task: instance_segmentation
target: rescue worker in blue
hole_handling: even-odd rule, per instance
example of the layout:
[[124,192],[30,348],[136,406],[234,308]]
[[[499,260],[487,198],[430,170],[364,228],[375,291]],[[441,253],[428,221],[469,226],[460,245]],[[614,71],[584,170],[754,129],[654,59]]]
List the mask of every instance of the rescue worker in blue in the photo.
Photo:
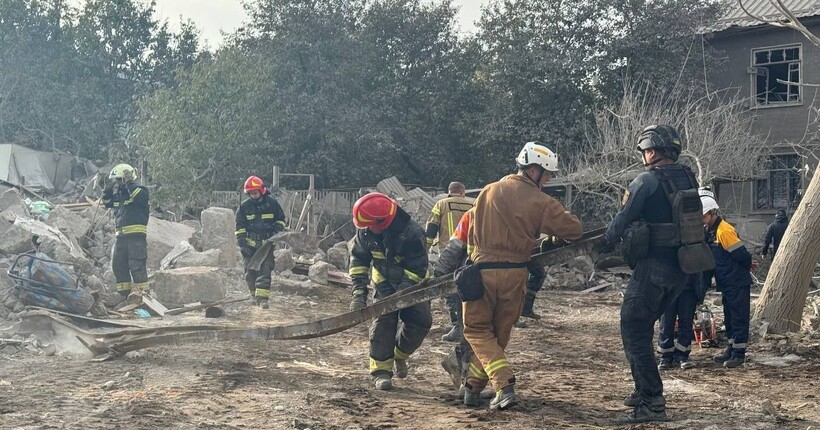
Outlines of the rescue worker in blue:
[[728,368],[735,368],[745,363],[745,354],[749,337],[750,311],[750,292],[752,281],[750,271],[752,264],[752,257],[743,244],[734,227],[719,216],[719,206],[713,197],[701,196],[703,215],[703,221],[707,229],[708,242],[713,253],[715,262],[714,278],[717,288],[722,294],[725,330],[730,343],[722,353],[714,357],[714,362]]
[[764,244],[761,252],[761,256],[764,260],[767,258],[770,245],[772,246],[771,253],[771,260],[773,260],[788,226],[788,218],[785,210],[780,209],[776,212],[775,221],[768,226],[764,238]]
[[[424,231],[394,200],[381,193],[371,193],[362,197],[353,206],[353,223],[358,228],[351,251],[349,271],[353,284],[353,295],[350,307],[352,311],[367,307],[368,283],[373,284],[375,291],[375,301],[380,300],[423,281],[427,274],[428,258]],[[407,359],[421,344],[432,326],[431,306],[429,300],[376,318],[370,328],[370,368],[371,379],[376,389],[391,390],[395,366],[395,376],[405,378],[408,373]]]
[[235,225],[237,242],[245,264],[245,281],[256,304],[263,309],[269,309],[269,303],[271,283],[271,274],[275,266],[274,252],[269,252],[258,271],[248,269],[248,263],[256,251],[267,239],[284,230],[286,225],[284,212],[279,204],[271,195],[260,178],[255,176],[251,176],[245,181],[244,190],[249,197],[241,203],[236,213]]
[[106,208],[112,208],[116,219],[116,239],[113,247],[111,263],[118,293],[126,299],[132,291],[136,294],[145,294],[149,292],[150,286],[148,279],[146,266],[147,260],[147,226],[149,219],[149,190],[137,182],[137,170],[127,164],[119,164],[113,168],[104,187],[102,198],[102,202]]
[[692,276],[678,297],[668,306],[659,320],[658,351],[660,355],[658,369],[662,371],[670,369],[677,364],[684,370],[695,367],[694,363],[689,358],[692,348],[692,342],[694,338],[694,315],[698,305],[703,299],[705,291],[702,287],[703,283],[702,277]]
[[[652,343],[655,322],[684,289],[688,278],[682,269],[677,255],[681,244],[678,234],[679,225],[673,223],[674,219],[682,218],[683,206],[675,210],[672,197],[681,191],[697,190],[698,184],[691,170],[677,162],[684,144],[675,128],[666,125],[654,125],[646,128],[639,134],[637,147],[646,170],[630,183],[621,209],[610,224],[604,237],[595,245],[598,253],[611,252],[624,237],[624,253],[632,256],[627,258],[634,270],[623,299],[620,317],[620,329],[626,357],[629,363],[635,387],[633,393],[624,400],[624,405],[634,407],[632,412],[617,421],[624,424],[667,420],[662,381],[656,363]],[[696,207],[695,224],[702,245],[703,231],[699,218],[700,208]],[[639,231],[648,231],[642,244],[638,244]],[[697,207],[697,192],[693,195]],[[640,222],[644,223],[642,229],[638,229]],[[708,248],[704,247],[704,252],[708,255]]]

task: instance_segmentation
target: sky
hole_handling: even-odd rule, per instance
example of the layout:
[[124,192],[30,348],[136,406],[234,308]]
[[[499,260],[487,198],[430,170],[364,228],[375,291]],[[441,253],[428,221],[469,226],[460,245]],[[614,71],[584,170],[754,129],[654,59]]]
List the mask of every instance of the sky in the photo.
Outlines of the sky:
[[[181,17],[193,20],[200,32],[202,37],[208,44],[209,48],[214,49],[220,45],[223,39],[221,32],[230,33],[241,25],[245,18],[245,13],[240,0],[156,0],[157,17],[161,20],[168,20],[172,29],[177,30]],[[480,17],[480,7],[490,0],[454,0],[454,4],[460,8],[459,19],[459,25],[462,32],[471,33],[475,30],[474,22]]]

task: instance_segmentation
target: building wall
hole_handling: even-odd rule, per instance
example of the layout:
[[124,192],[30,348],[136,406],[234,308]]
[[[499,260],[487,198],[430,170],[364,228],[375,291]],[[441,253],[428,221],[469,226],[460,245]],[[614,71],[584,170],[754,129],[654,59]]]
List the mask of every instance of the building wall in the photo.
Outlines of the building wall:
[[[802,47],[802,83],[820,83],[820,50],[801,34],[793,30],[771,27],[766,28],[753,28],[742,30],[731,29],[712,35],[709,41],[723,61],[720,72],[710,80],[711,88],[741,88],[741,94],[749,99],[750,106],[753,106],[752,93],[752,80],[747,70],[751,65],[751,53],[752,49],[799,43]],[[758,115],[757,128],[759,132],[770,136],[769,141],[774,144],[785,142],[794,142],[803,139],[809,115],[808,109],[815,98],[820,102],[820,89],[803,87],[802,105],[789,106],[757,107],[754,112]],[[820,34],[820,16],[803,22],[816,34]]]

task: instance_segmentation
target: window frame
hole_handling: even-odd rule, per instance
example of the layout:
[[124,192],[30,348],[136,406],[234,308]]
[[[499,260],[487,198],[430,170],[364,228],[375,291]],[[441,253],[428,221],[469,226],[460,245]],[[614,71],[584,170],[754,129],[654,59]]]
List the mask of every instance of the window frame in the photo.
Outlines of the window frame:
[[761,67],[765,68],[765,66],[757,66],[755,63],[755,56],[758,52],[785,49],[797,48],[799,56],[798,60],[786,61],[771,63],[769,64],[792,64],[796,62],[798,66],[797,72],[799,76],[798,83],[803,84],[803,61],[804,51],[802,42],[791,43],[760,47],[750,49],[749,54],[749,59],[750,63],[749,68],[750,72],[749,74],[751,102],[750,104],[752,109],[762,109],[783,107],[796,106],[803,106],[803,91],[801,87],[797,85],[798,93],[798,97],[796,101],[777,102],[767,102],[762,104],[758,101],[757,86],[757,68]]
[[[779,209],[793,209],[792,205],[794,201],[789,201],[785,208],[776,206],[773,201],[773,189],[772,172],[787,172],[794,173],[797,177],[797,187],[794,191],[798,196],[800,191],[803,186],[803,181],[799,174],[800,164],[803,158],[798,152],[784,152],[782,153],[770,154],[768,157],[772,166],[764,170],[764,175],[753,180],[753,185],[752,189],[753,197],[753,204],[752,213],[766,213],[773,212]],[[777,163],[773,160],[779,157],[796,157],[797,166],[789,168],[770,168],[777,167]],[[759,190],[761,181],[765,183],[767,198],[766,207],[762,208],[758,207],[758,202],[760,198],[760,194]],[[788,191],[791,196],[791,180],[793,179],[790,174],[789,179],[789,187]]]

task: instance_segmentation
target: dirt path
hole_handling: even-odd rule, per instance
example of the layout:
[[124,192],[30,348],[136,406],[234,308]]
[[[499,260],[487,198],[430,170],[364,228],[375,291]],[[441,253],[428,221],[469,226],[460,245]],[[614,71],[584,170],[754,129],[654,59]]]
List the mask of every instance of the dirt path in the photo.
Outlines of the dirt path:
[[[365,325],[321,340],[277,342],[227,343],[140,351],[111,362],[93,363],[56,357],[0,357],[0,429],[269,429],[504,428],[614,428],[613,420],[627,410],[620,403],[631,388],[631,379],[623,357],[618,330],[619,293],[586,294],[545,291],[537,306],[544,319],[514,332],[509,357],[515,368],[523,404],[514,411],[493,413],[483,408],[472,411],[461,406],[439,362],[452,345],[440,341],[445,318],[437,302],[434,329],[412,361],[409,379],[396,381],[394,392],[372,391],[367,376],[367,333]],[[820,360],[810,359],[783,369],[750,364],[744,369],[726,370],[709,364],[713,350],[696,348],[693,357],[700,367],[688,371],[674,370],[663,375],[672,422],[635,428],[709,429],[804,429],[820,427],[819,382]],[[314,296],[275,295],[271,311],[262,311],[243,303],[228,310],[228,320],[264,319],[284,323],[343,311],[348,293],[334,288],[315,289]],[[764,413],[764,400],[770,400],[775,416]]]

